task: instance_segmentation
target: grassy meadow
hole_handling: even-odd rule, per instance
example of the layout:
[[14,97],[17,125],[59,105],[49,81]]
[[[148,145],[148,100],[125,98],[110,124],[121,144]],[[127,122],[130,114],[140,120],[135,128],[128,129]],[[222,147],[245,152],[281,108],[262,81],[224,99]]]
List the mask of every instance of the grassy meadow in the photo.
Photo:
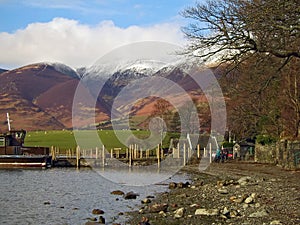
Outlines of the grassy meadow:
[[[52,147],[50,146],[58,147],[60,150],[75,149],[77,145],[76,139],[79,140],[79,146],[81,145],[80,143],[84,143],[84,148],[93,148],[97,147],[101,148],[103,146],[99,146],[99,138],[104,145],[107,149],[116,148],[121,148],[125,149],[125,145],[121,143],[115,134],[114,130],[100,130],[95,133],[95,131],[88,130],[78,131],[73,131],[64,130],[60,131],[36,131],[28,132],[25,139],[25,146],[35,146]],[[133,130],[135,131],[123,130],[124,134],[127,135],[131,132],[139,139],[144,139],[150,136],[150,131],[141,131]],[[168,147],[171,138],[178,136],[175,134],[167,133],[163,141],[163,146]]]

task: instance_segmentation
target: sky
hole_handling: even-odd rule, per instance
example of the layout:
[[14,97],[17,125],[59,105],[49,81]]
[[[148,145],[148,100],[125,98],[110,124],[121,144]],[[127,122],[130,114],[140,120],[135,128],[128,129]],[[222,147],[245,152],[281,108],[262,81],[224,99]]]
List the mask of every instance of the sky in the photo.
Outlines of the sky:
[[11,69],[32,63],[48,61],[64,63],[74,68],[91,65],[103,55],[120,46],[135,42],[144,41],[162,41],[183,46],[186,41],[181,31],[181,27],[185,25],[187,21],[179,14],[184,8],[195,5],[195,0],[146,0],[142,1],[132,0],[16,0],[0,0],[0,68]]

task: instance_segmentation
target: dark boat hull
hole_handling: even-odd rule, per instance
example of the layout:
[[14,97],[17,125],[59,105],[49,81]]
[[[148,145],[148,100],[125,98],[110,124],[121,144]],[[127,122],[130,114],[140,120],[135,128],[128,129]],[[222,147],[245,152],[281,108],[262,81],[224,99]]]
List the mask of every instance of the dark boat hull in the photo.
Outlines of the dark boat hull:
[[36,168],[43,167],[51,167],[51,156],[43,155],[0,155],[0,168],[22,167],[38,167]]

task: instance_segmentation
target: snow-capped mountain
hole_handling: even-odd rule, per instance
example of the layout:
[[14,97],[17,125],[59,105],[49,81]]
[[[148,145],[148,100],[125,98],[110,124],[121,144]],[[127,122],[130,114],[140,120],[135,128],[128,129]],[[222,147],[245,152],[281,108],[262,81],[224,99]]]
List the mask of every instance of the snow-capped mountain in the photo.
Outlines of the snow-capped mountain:
[[80,77],[76,70],[62,63],[54,62],[41,62],[43,63],[39,63],[46,66],[51,66],[57,71],[63,74],[69,75],[70,76],[74,78],[80,78]]
[[124,74],[122,73],[131,74],[137,74],[138,75],[142,74],[146,76],[150,76],[154,74],[166,65],[166,64],[160,61],[152,60],[137,60],[129,61],[123,60],[121,61],[113,62],[102,64],[97,64],[85,69],[85,71],[83,75],[83,77],[91,79],[97,79],[102,78],[106,79],[110,77],[115,74]]

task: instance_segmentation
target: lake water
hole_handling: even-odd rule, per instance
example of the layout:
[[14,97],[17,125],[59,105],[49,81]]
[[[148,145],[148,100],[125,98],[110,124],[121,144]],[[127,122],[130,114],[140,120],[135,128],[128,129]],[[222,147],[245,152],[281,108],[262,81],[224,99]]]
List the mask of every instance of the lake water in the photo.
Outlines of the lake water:
[[[105,214],[106,224],[110,224],[116,222],[124,224],[127,219],[126,214],[122,215],[117,215],[121,212],[127,212],[138,208],[142,199],[149,195],[153,195],[167,190],[167,186],[162,184],[167,184],[172,181],[186,181],[187,176],[183,174],[174,176],[163,181],[166,178],[160,173],[150,175],[157,178],[155,180],[162,178],[160,185],[155,184],[136,186],[130,186],[122,184],[122,178],[125,182],[127,174],[130,179],[148,176],[147,174],[142,174],[137,171],[123,171],[107,170],[101,171],[103,176],[91,169],[83,169],[77,170],[73,168],[52,168],[47,170],[31,169],[0,169],[0,224],[30,224],[34,225],[39,224],[59,225],[66,224],[84,224],[89,220],[86,218],[95,217],[91,213],[94,208],[98,208],[104,210]],[[111,195],[110,192],[114,190],[121,190],[126,193],[132,191],[141,195],[135,200],[126,200],[121,196]],[[112,181],[108,178],[116,175],[117,179]],[[121,182],[117,183],[118,179]]]

